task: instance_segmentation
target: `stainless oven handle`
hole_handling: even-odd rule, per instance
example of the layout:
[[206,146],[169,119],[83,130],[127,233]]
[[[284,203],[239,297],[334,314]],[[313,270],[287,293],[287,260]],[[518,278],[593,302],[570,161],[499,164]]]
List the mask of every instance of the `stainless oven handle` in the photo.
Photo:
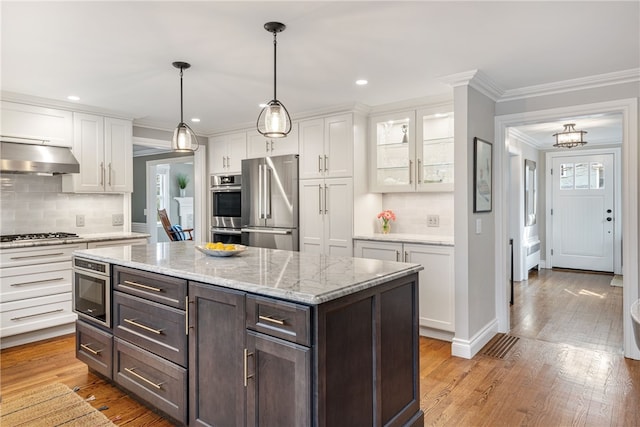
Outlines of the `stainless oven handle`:
[[292,230],[290,229],[260,229],[242,228],[241,231],[247,233],[255,233],[272,234],[285,235],[292,234]]
[[213,228],[209,230],[214,233],[226,235],[241,235],[241,230],[237,229],[214,228]]
[[219,187],[211,187],[210,191],[214,193],[219,192],[234,192],[241,191],[241,187],[239,186],[227,186],[221,187],[223,186]]

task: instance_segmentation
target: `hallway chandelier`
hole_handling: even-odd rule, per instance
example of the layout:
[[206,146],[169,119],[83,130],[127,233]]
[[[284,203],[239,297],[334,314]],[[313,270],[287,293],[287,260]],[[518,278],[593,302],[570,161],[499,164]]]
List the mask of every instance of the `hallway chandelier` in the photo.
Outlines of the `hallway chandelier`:
[[171,149],[176,152],[195,152],[198,148],[198,144],[197,137],[191,128],[183,121],[183,70],[190,68],[190,64],[185,62],[177,61],[172,64],[175,68],[180,69],[180,122],[174,131],[171,143]]
[[588,142],[584,140],[584,135],[588,132],[584,131],[579,131],[575,130],[575,124],[564,124],[564,130],[553,135],[556,139],[556,143],[552,145],[555,147],[562,148],[572,148],[585,145]]
[[265,29],[273,34],[274,56],[274,95],[272,100],[268,102],[261,112],[257,120],[257,129],[259,133],[269,138],[277,138],[286,137],[292,129],[292,125],[290,116],[284,105],[277,99],[276,92],[276,57],[277,41],[276,39],[277,33],[284,31],[287,27],[283,24],[278,22],[269,22],[263,25]]

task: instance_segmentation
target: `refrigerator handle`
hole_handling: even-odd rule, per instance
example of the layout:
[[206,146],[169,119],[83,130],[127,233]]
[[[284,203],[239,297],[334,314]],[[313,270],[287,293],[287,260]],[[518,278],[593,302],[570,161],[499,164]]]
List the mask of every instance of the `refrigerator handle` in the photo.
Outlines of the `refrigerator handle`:
[[258,164],[258,200],[259,214],[259,218],[262,219],[264,218],[263,201],[263,173],[262,169],[263,165],[262,164]]
[[264,199],[265,203],[264,212],[264,219],[271,219],[271,210],[272,206],[271,199],[272,197],[271,190],[272,172],[271,168],[266,165],[264,167],[265,178],[264,179]]

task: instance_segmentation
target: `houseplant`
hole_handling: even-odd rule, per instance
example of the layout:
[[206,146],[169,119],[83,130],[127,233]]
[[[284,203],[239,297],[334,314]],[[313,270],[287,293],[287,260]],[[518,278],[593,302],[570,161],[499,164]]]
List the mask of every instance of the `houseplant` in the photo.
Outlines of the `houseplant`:
[[177,177],[177,183],[180,190],[180,196],[183,197],[185,196],[186,188],[189,182],[189,177],[185,174],[177,174],[176,179]]

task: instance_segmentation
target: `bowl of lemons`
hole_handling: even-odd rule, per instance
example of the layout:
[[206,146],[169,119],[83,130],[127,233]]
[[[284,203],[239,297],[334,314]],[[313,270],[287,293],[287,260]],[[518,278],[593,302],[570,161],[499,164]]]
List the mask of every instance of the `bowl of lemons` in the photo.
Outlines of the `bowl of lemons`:
[[203,245],[196,245],[196,249],[205,254],[210,256],[223,257],[227,257],[235,255],[242,252],[246,250],[246,246],[238,244],[227,244],[219,242],[209,242]]

